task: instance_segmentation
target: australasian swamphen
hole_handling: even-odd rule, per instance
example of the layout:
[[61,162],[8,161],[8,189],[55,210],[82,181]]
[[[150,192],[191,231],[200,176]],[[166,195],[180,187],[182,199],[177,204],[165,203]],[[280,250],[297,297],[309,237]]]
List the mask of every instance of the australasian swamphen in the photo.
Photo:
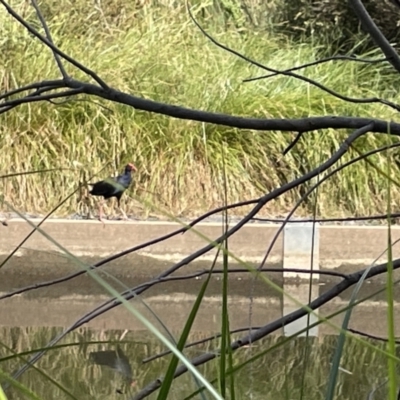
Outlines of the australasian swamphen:
[[103,201],[112,197],[117,197],[118,207],[122,214],[124,219],[128,219],[125,213],[120,206],[120,199],[125,190],[129,187],[132,181],[132,171],[137,171],[136,167],[132,163],[128,163],[125,167],[124,173],[115,177],[110,177],[98,182],[91,184],[92,188],[89,193],[95,196],[103,196],[104,200],[101,201],[99,209],[99,220],[104,223],[102,218],[103,210]]

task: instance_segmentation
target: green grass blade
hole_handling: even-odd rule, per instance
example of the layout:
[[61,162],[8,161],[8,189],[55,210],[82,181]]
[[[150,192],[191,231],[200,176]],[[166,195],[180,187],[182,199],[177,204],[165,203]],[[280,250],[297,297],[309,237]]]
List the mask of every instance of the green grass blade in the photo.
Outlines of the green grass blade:
[[[392,359],[396,362],[400,362],[400,359],[393,354],[380,348],[375,346],[370,342],[365,339],[343,329],[338,327],[330,322],[331,319],[353,309],[357,305],[362,303],[385,291],[387,288],[382,288],[358,300],[354,300],[354,303],[348,302],[350,303],[325,317],[321,317],[315,322],[300,330],[295,334],[284,338],[278,343],[252,357],[240,364],[234,366],[233,369],[226,372],[227,375],[238,372],[245,367],[273,350],[290,342],[294,338],[310,329],[318,326],[323,323],[327,323],[328,325],[342,333],[349,335],[353,340],[361,343],[376,353]],[[194,397],[199,393],[205,389],[203,388],[198,391],[194,392],[183,400],[188,400]],[[369,268],[371,268],[375,263],[386,251],[386,249],[374,262]],[[400,283],[400,279],[394,282],[396,283]],[[217,380],[213,380],[209,383],[213,383]]]
[[0,400],[7,400],[7,397],[4,392],[1,385],[0,386]]
[[133,315],[142,323],[163,343],[169,348],[196,377],[202,384],[206,386],[207,390],[211,393],[213,397],[219,400],[223,400],[215,389],[181,353],[171,341],[164,337],[155,326],[143,316],[109,284],[97,274],[95,270],[90,270],[88,266],[76,257],[44,231],[36,226],[33,222],[28,219],[16,209],[7,201],[5,201],[8,207],[22,218],[48,240],[61,250],[73,261],[78,265],[87,271],[88,274],[120,301],[128,310]]
[[[229,253],[228,238],[223,243],[223,265],[222,288],[221,329],[221,350],[219,368],[219,380],[220,392],[223,398],[226,398],[226,389],[227,385],[226,378],[226,366],[227,354],[229,366],[232,367],[232,363],[233,357],[230,345],[231,340],[230,335],[229,312],[228,307],[228,297],[229,293],[228,288],[228,281]],[[222,143],[221,145],[223,184],[224,204],[226,207],[228,200],[228,191],[226,171],[226,155],[225,151],[227,146],[226,143]],[[222,214],[223,228],[222,233],[225,234],[229,229],[228,210],[225,210]],[[234,375],[230,375],[230,397],[232,400],[235,398],[234,383]]]
[[[8,381],[13,387],[17,389],[27,397],[33,400],[43,400],[43,399],[39,397],[32,391],[24,385],[12,378],[7,374],[5,373],[0,369],[0,378],[5,381]],[[4,397],[4,399],[7,399],[1,386],[0,384],[0,393],[2,393]]]
[[340,366],[340,362],[345,342],[346,336],[348,334],[347,330],[351,315],[358,294],[364,282],[369,271],[375,263],[375,260],[364,272],[354,289],[351,296],[347,310],[344,317],[342,325],[342,329],[339,335],[337,344],[336,346],[329,377],[326,400],[333,400],[335,396],[335,392],[337,379]]
[[[391,181],[389,178],[391,175],[391,158],[388,153],[387,172],[387,213],[388,217],[387,221],[388,225],[388,257],[387,280],[386,286],[387,302],[388,335],[387,349],[391,354],[395,355],[396,353],[394,313],[393,272],[392,236],[391,231],[391,220],[390,216],[391,212]],[[388,363],[389,389],[389,400],[397,400],[397,386],[396,363],[393,359],[389,358]]]
[[[200,291],[192,308],[181,335],[177,345],[177,350],[181,352],[185,345],[190,332],[192,326],[202,302],[205,293],[209,283],[212,275],[211,271],[214,269],[219,252],[218,249],[215,259],[208,275],[200,290]],[[179,358],[173,355],[164,378],[160,389],[158,395],[157,400],[163,400],[167,399],[173,380],[174,374],[178,364]]]

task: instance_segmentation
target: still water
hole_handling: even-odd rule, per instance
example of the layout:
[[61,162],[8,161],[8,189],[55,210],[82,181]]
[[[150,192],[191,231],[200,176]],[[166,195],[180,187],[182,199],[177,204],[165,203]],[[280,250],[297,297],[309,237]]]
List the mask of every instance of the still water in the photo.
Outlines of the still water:
[[[20,377],[19,382],[25,385],[43,399],[131,399],[138,390],[161,376],[168,366],[169,357],[163,357],[147,363],[142,363],[145,359],[164,350],[163,346],[144,332],[128,332],[123,339],[124,343],[117,344],[123,332],[115,330],[106,331],[81,328],[69,335],[62,343],[75,343],[73,346],[49,351],[37,364],[40,370],[30,369]],[[330,363],[336,344],[337,336],[324,336],[323,339],[313,338],[309,339],[299,338],[275,349],[245,367],[235,374],[236,398],[241,399],[287,400],[301,399],[301,388],[303,388],[303,398],[311,400],[324,398],[330,367]],[[338,399],[365,400],[369,391],[386,380],[387,372],[387,363],[384,357],[369,350],[365,345],[349,340],[345,349],[341,367],[349,372],[339,372]],[[61,330],[55,328],[1,328],[2,343],[16,352],[42,347]],[[279,343],[283,339],[277,336],[273,336],[255,344],[252,348],[239,349],[234,356],[234,363],[242,363],[252,356]],[[196,383],[188,373],[175,380],[169,399],[183,399],[196,390]],[[216,349],[219,342],[215,340],[193,347],[185,353],[191,357]],[[214,361],[198,369],[210,380],[217,376],[218,364]],[[2,371],[14,371],[21,363],[16,360],[1,362]],[[12,388],[7,391],[9,399],[27,399],[18,389]],[[208,336],[202,332],[191,335],[191,340],[203,339]],[[382,387],[376,394],[376,399],[387,398]],[[0,353],[2,358],[12,353],[3,347]],[[113,368],[118,357],[122,366],[120,371]],[[114,341],[107,344],[89,344],[90,341]],[[375,342],[376,346],[383,348],[382,343]],[[51,377],[54,381],[50,382],[46,375]],[[152,394],[151,399],[157,398]]]
[[[49,350],[41,360],[17,380],[41,399],[97,399],[134,399],[137,392],[165,373],[171,356],[165,356],[146,362],[147,358],[165,351],[164,346],[144,329],[143,325],[122,307],[117,307],[68,334],[60,343],[71,346]],[[325,398],[331,362],[337,341],[337,330],[328,324],[319,326],[318,337],[300,338],[284,343],[283,329],[249,347],[240,349],[233,354],[233,365],[239,365],[255,356],[260,356],[236,372],[234,376],[235,399],[286,400],[304,399],[317,400]],[[31,291],[1,301],[0,314],[0,371],[14,373],[24,362],[19,358],[8,358],[14,354],[41,348],[65,328],[109,298],[107,292],[89,277],[83,276],[68,282]],[[378,388],[371,399],[387,399],[386,385],[379,387],[387,377],[387,358],[374,349],[384,349],[386,344],[381,341],[363,338],[364,343],[359,340],[347,338],[338,378],[337,399],[366,400],[373,389]],[[154,286],[140,298],[162,319],[169,332],[158,322],[142,302],[136,299],[130,302],[165,334],[171,334],[178,339],[204,280],[174,281]],[[231,329],[264,325],[282,316],[283,310],[282,295],[263,283],[240,277],[229,279],[229,316]],[[221,279],[213,278],[208,288],[199,313],[196,318],[189,342],[213,337],[221,328]],[[385,293],[379,293],[353,311],[350,327],[377,336],[387,337]],[[66,271],[44,270],[38,275],[25,266],[23,275],[17,268],[0,272],[0,295],[32,283],[37,283],[64,275]],[[187,373],[175,380],[169,399],[183,400],[197,389],[196,381]],[[116,273],[113,278],[103,276],[118,290],[122,290],[121,284],[132,287],[149,279],[146,275]],[[190,358],[209,352],[216,352],[221,342],[214,338],[187,349],[184,353]],[[348,304],[351,289],[320,309],[320,316],[327,316]],[[216,359],[198,368],[209,381],[218,377],[219,364]],[[10,386],[6,392],[8,398],[16,400],[30,398],[19,389]],[[372,282],[363,288],[359,297],[377,292],[382,286]],[[396,334],[400,336],[400,307],[395,306]],[[317,288],[321,294],[336,283],[335,281],[326,281]],[[340,325],[344,316],[332,318],[333,324]],[[156,400],[157,392],[147,398]],[[232,339],[238,338],[245,333],[234,335]],[[109,343],[89,343],[104,340]],[[396,305],[400,299],[396,291]],[[366,346],[365,341],[371,344],[373,348]]]

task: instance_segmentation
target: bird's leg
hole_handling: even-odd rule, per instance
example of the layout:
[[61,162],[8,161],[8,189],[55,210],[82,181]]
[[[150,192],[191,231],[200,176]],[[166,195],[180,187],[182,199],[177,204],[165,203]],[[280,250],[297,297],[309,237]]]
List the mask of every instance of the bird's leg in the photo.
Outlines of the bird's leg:
[[86,219],[90,219],[91,215],[91,209],[90,200],[88,194],[86,194],[84,198],[84,204],[86,207]]
[[86,215],[86,219],[90,220],[93,213],[92,204],[90,200],[90,192],[87,186],[84,194],[83,197],[83,203],[86,207],[86,210],[87,214]]
[[102,200],[100,201],[99,210],[99,221],[102,222],[103,226],[104,229],[105,225],[104,221],[102,217],[103,217],[103,206],[104,200]]
[[112,219],[114,220],[119,219],[116,217],[118,217],[116,209],[116,207],[115,203],[116,201],[119,208],[119,202],[117,198],[116,200],[115,196],[113,199],[112,197],[113,203],[112,202],[113,206],[112,208],[113,214]]
[[122,208],[123,207],[119,207],[120,210],[123,216],[123,220],[127,221],[128,219],[127,215],[126,214]]
[[127,215],[126,214],[122,208],[120,204],[120,200],[118,198],[118,207],[121,213],[122,213],[123,219],[123,220],[127,221],[128,219]]

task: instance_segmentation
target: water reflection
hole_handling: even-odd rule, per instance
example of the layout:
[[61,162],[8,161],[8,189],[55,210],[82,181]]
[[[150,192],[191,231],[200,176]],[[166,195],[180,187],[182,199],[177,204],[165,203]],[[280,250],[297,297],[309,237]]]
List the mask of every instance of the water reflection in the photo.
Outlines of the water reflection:
[[[68,335],[60,344],[73,343],[73,346],[49,350],[36,365],[47,377],[32,367],[18,379],[40,398],[61,400],[75,398],[80,400],[129,399],[139,390],[164,374],[172,356],[165,356],[144,364],[142,361],[165,350],[124,307],[117,307]],[[234,365],[240,365],[255,356],[260,356],[233,375],[237,399],[250,397],[254,400],[288,400],[304,398],[308,400],[325,399],[332,358],[337,339],[337,330],[325,323],[318,328],[318,338],[299,338],[283,345],[283,329],[276,331],[274,335],[234,353]],[[0,347],[0,370],[11,373],[20,367],[24,361],[17,358],[3,359],[13,354],[43,347],[64,328],[103,302],[109,295],[89,276],[80,278],[3,300],[0,309],[0,335],[3,344],[11,348]],[[387,358],[357,340],[347,338],[341,365],[343,370],[339,372],[337,399],[364,400],[372,394],[371,400],[387,399]],[[288,306],[280,294],[260,281],[239,280],[236,276],[229,281],[228,309],[231,329],[248,326],[250,315],[252,325],[261,326],[282,316]],[[190,282],[178,281],[152,287],[142,297],[178,340],[203,281],[199,280]],[[195,322],[189,341],[197,341],[221,330],[221,281],[216,277],[211,280]],[[379,336],[387,335],[386,293],[382,293],[356,307],[352,313],[351,328]],[[29,276],[30,267],[15,259],[11,271],[0,270],[0,291],[6,291],[37,282],[65,275],[63,268],[49,268],[54,264],[44,265],[41,270],[44,275]],[[184,374],[174,382],[169,400],[182,400],[198,388],[189,374]],[[325,317],[334,313],[348,304],[351,288],[320,309],[319,316]],[[190,358],[219,349],[220,338],[188,348],[184,353]],[[121,279],[129,288],[148,280],[150,276],[138,276],[137,271],[126,277],[122,272],[131,271],[130,263],[113,266],[121,269]],[[209,381],[219,376],[218,360],[198,368]],[[363,286],[359,298],[376,292],[384,286],[374,283]],[[133,301],[134,307],[161,328],[141,302]],[[26,399],[19,390],[12,387],[6,391],[10,399]],[[396,335],[400,335],[400,307],[394,307]],[[319,286],[313,297],[320,295],[335,283],[327,282],[325,286]],[[341,325],[344,315],[338,315],[331,320],[337,327]],[[386,343],[369,341],[376,347],[384,349]],[[400,291],[395,291],[395,302],[400,301]],[[125,328],[129,329],[125,337],[120,337]],[[89,344],[94,341],[107,341],[107,343]],[[295,296],[302,288],[295,286]],[[148,398],[156,399],[157,392]]]
[[[132,368],[130,362],[128,358],[124,353],[120,346],[117,345],[115,350],[107,350],[92,352],[90,354],[90,360],[96,364],[99,365],[108,367],[120,374],[124,377],[124,381],[130,385],[135,386],[136,382],[133,378],[132,372]],[[123,390],[118,388],[116,391],[122,394]]]
[[[94,351],[89,354],[89,359],[95,364],[109,368],[119,375],[121,375],[123,378],[122,388],[117,388],[116,392],[120,394],[124,394],[124,390],[123,388],[126,384],[134,388],[136,384],[136,381],[133,377],[132,369],[129,358],[125,354],[119,344],[117,344],[115,350],[106,350]],[[128,332],[126,329],[122,335],[121,335],[120,339],[121,341]]]
[[[57,385],[35,369],[30,369],[18,380],[42,399],[71,399],[71,395],[78,399],[129,399],[139,390],[164,374],[171,356],[165,356],[143,365],[142,360],[166,349],[146,332],[131,331],[121,340],[122,331],[80,329],[68,336],[63,343],[75,343],[71,346],[50,350],[37,364],[41,371],[53,378]],[[279,336],[270,337],[256,343],[252,347],[241,349],[234,353],[234,362],[237,366],[259,353],[259,358],[235,373],[236,398],[241,399],[251,397],[256,400],[284,400],[299,399],[303,387],[303,398],[310,400],[324,399],[333,354],[337,340],[336,336],[327,336],[320,338],[299,338],[282,345],[284,338]],[[387,358],[356,340],[347,339],[341,366],[352,374],[339,372],[337,398],[344,400],[365,400],[372,389],[376,388],[372,400],[388,398],[386,385],[378,387],[387,377]],[[4,344],[17,352],[38,348],[44,345],[60,330],[55,328],[0,328],[0,333]],[[182,400],[198,388],[189,374],[184,374],[174,382],[169,400]],[[188,349],[184,353],[192,357],[217,349],[220,343],[216,339]],[[210,381],[218,376],[218,362],[212,362],[198,368]],[[12,372],[22,364],[18,358],[0,362],[0,367],[3,371]],[[7,390],[10,399],[24,399],[18,389],[12,387]],[[190,341],[199,340],[206,337],[207,333],[196,332],[191,335]],[[368,341],[381,350],[385,348],[385,343]],[[2,348],[0,354],[2,358],[13,353]],[[93,344],[88,342],[101,340],[109,343]],[[157,392],[148,398],[156,399]]]

